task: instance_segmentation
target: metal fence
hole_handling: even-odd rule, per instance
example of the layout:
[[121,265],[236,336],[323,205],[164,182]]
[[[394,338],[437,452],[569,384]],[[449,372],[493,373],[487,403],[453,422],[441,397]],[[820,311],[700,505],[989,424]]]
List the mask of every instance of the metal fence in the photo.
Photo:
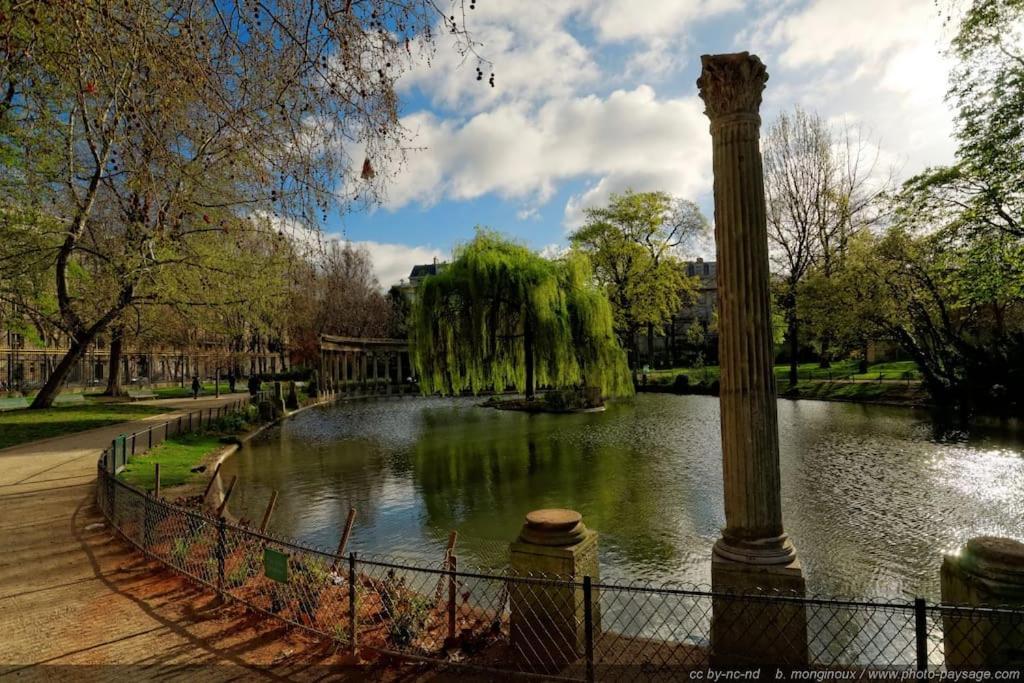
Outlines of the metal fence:
[[862,674],[877,669],[942,670],[951,654],[970,657],[995,642],[1011,659],[986,663],[1007,668],[1024,668],[1024,652],[1005,647],[1006,643],[1024,644],[1024,610],[930,604],[924,601],[855,601],[771,594],[725,594],[701,588],[610,582],[591,577],[516,576],[507,571],[477,571],[459,566],[454,555],[435,565],[415,565],[381,556],[337,555],[329,551],[257,531],[202,512],[173,505],[119,481],[112,466],[127,447],[115,442],[98,464],[97,504],[114,529],[151,558],[247,607],[339,643],[345,647],[486,670],[570,680],[674,680],[688,672],[738,663],[711,659],[713,636],[747,644],[751,650],[779,652],[778,664]]
[[217,420],[246,408],[250,405],[250,398],[244,397],[221,405],[183,413],[175,418],[129,434],[121,434],[113,439],[109,448],[104,451],[100,459],[101,468],[114,473],[125,465],[130,457],[145,452],[169,438],[196,431],[210,426]]

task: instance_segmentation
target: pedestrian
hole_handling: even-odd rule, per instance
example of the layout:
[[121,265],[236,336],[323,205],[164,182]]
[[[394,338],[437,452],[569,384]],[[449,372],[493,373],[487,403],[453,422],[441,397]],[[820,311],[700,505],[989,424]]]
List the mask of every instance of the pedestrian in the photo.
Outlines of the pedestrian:
[[201,386],[198,376],[194,376],[192,383],[192,388],[193,398],[197,399]]
[[236,387],[236,378],[233,369],[229,370],[228,377],[229,393],[235,393]]
[[249,392],[251,396],[256,396],[260,389],[261,385],[261,380],[259,374],[250,374],[248,381],[248,386]]

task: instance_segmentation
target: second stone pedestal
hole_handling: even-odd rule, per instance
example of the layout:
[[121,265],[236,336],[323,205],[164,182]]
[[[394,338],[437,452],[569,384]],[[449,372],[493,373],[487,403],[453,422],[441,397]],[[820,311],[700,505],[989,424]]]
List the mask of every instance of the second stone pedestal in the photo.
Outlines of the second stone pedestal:
[[1018,610],[1024,606],[1024,543],[1011,539],[995,537],[978,537],[970,540],[959,554],[945,556],[941,570],[941,588],[942,602],[951,606],[943,609],[942,618],[946,666],[951,670],[1024,669],[1024,612],[991,610],[980,606],[1004,606]]
[[[585,596],[581,585],[584,575],[597,582],[599,575],[597,533],[586,528],[579,513],[571,510],[552,509],[535,511],[528,514],[519,538],[510,545],[510,561],[513,575],[522,579],[509,581],[511,643],[516,654],[533,671],[540,673],[556,673],[581,658],[585,654],[586,640]],[[594,633],[601,633],[597,591],[593,591],[591,597],[591,625]]]

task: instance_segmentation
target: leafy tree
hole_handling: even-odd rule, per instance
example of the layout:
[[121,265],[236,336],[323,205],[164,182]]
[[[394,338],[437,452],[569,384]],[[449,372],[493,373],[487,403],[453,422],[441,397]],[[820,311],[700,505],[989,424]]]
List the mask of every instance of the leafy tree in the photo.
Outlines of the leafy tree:
[[[163,270],[232,271],[232,265],[210,254],[211,235],[259,234],[270,240],[290,226],[314,227],[332,206],[343,209],[378,198],[386,174],[377,172],[400,163],[405,135],[399,126],[395,78],[433,38],[432,26],[443,13],[431,0],[363,0],[356,2],[281,0],[272,3],[208,0],[179,4],[142,0],[54,3],[28,0],[2,4],[0,34],[4,52],[0,112],[0,145],[5,159],[0,210],[47,218],[34,251],[0,233],[0,264],[19,269],[24,259],[45,261],[54,283],[55,314],[36,304],[32,313],[49,318],[69,340],[69,349],[35,399],[33,407],[49,406],[73,366],[90,343],[131,306],[167,303],[161,287]],[[473,49],[453,19],[443,18],[464,51]],[[204,293],[197,289],[177,303],[194,304]],[[241,291],[248,272],[233,270]]]
[[570,236],[573,248],[589,256],[598,282],[605,288],[615,314],[615,329],[621,344],[632,351],[634,359],[638,358],[636,337],[640,330],[646,328],[652,349],[654,329],[662,327],[685,305],[693,300],[697,288],[696,279],[687,277],[679,252],[682,247],[708,230],[707,220],[693,202],[674,199],[665,192],[628,192],[613,194],[607,207],[587,209],[587,222]]
[[442,272],[422,281],[412,308],[412,359],[423,393],[453,394],[514,386],[532,400],[537,386],[572,387],[582,384],[599,388],[604,396],[631,395],[632,385],[624,355],[614,336],[611,307],[603,292],[594,286],[588,260],[578,253],[553,262],[492,232],[480,229],[474,240],[458,248],[453,262]]
[[[775,270],[782,282],[780,301],[786,320],[790,362],[790,385],[796,384],[801,344],[800,326],[802,315],[799,304],[802,285],[812,272],[827,281],[840,264],[851,236],[857,231],[874,223],[878,217],[878,200],[889,186],[889,181],[874,179],[878,156],[859,129],[847,127],[836,130],[817,115],[798,108],[792,113],[782,113],[766,134],[763,147],[768,233]],[[827,326],[820,326],[823,364],[827,366],[831,339]]]

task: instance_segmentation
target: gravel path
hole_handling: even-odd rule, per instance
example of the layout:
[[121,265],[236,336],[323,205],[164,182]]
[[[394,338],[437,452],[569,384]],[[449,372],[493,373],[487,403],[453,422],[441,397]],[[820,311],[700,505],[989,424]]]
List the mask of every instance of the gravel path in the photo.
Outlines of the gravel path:
[[[239,615],[222,608],[216,615],[199,612],[212,598],[157,569],[107,531],[93,504],[96,460],[102,448],[117,435],[168,419],[166,415],[157,416],[0,450],[0,678],[48,680],[71,677],[77,680],[141,679],[191,677],[202,667],[202,680],[280,677],[271,671],[261,671],[246,659],[246,652],[256,647],[244,637],[267,629],[258,626],[238,631]],[[156,401],[149,403],[168,406],[168,410],[216,406],[238,398],[232,397]],[[228,634],[223,626],[231,625],[236,631]]]

